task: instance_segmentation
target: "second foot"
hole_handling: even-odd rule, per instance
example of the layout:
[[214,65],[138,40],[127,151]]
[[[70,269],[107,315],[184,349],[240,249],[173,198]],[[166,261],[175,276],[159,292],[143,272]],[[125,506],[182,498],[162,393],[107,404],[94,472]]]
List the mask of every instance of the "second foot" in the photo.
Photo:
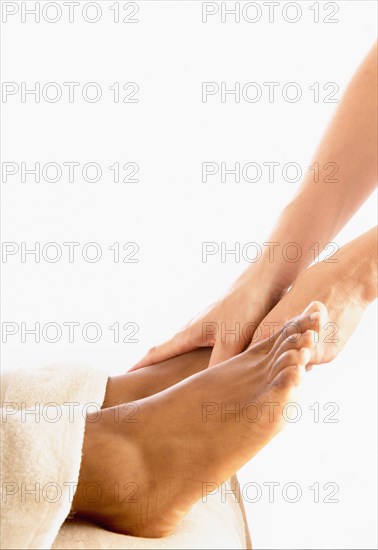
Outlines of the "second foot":
[[[99,523],[111,530],[136,536],[159,537],[168,535],[190,509],[203,495],[204,488],[214,483],[219,485],[229,478],[249,460],[281,430],[285,423],[282,413],[284,406],[295,398],[295,392],[315,345],[316,312],[307,312],[301,319],[300,332],[289,336],[281,329],[272,340],[262,342],[236,357],[217,366],[194,375],[159,393],[136,402],[135,422],[124,423],[121,416],[115,421],[116,406],[103,410],[99,422],[87,422],[80,476],[73,507],[78,513]],[[117,500],[109,489],[117,484],[134,489],[132,502],[121,494]],[[85,496],[85,487],[95,483],[102,489],[101,498],[92,503]]]

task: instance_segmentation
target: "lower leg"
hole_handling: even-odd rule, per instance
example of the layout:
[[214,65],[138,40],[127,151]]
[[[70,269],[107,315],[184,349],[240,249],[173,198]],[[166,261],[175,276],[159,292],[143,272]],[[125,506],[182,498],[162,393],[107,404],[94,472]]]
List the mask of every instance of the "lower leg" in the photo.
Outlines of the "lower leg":
[[[124,403],[129,403],[139,399],[145,398],[164,390],[197,373],[205,370],[208,366],[212,350],[212,348],[203,347],[141,369],[109,378],[104,401],[103,408],[106,408]],[[300,324],[300,319],[296,316],[295,322]],[[319,306],[314,306],[315,310]],[[289,315],[286,320],[290,318]]]
[[208,366],[211,352],[211,348],[201,348],[170,359],[149,367],[145,367],[136,371],[117,376],[110,377],[108,381],[103,407],[104,408],[130,402],[150,396],[178,383],[182,380],[207,368]]
[[[196,374],[165,390],[136,402],[137,409],[136,422],[123,423],[122,416],[115,420],[119,407],[104,408],[99,422],[87,422],[80,476],[73,507],[76,511],[114,531],[136,535],[157,537],[169,534],[197,500],[201,498],[204,488],[210,483],[221,484],[258,452],[283,426],[282,410],[287,402],[291,401],[305,363],[309,361],[315,338],[314,329],[320,321],[307,317],[299,338],[285,338],[282,331],[276,335],[274,342],[265,341],[240,355],[215,367]],[[85,497],[85,487],[92,484],[100,485],[101,497],[92,503]],[[230,411],[240,410],[237,419]],[[116,486],[118,491],[117,499],[114,490]]]

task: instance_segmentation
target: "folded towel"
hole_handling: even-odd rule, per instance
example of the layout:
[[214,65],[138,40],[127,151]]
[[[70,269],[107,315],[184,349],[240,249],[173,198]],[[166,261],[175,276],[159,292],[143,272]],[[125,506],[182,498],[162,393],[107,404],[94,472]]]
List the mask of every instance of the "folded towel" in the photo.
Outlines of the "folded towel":
[[4,374],[1,381],[1,408],[2,416],[1,487],[2,492],[1,513],[1,547],[9,549],[108,548],[246,548],[249,537],[242,510],[232,493],[224,491],[226,498],[219,499],[219,495],[209,495],[206,502],[198,502],[172,535],[159,539],[148,539],[112,533],[94,524],[74,518],[67,519],[79,474],[86,411],[101,407],[106,389],[107,374],[84,366],[66,367],[55,366],[31,370],[18,370]]

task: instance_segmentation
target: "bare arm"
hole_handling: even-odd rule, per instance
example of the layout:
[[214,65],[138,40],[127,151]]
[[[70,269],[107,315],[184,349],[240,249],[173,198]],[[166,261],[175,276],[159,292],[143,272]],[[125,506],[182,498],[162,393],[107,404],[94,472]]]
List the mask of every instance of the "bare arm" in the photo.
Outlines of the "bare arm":
[[[357,210],[373,190],[377,179],[377,48],[375,44],[354,75],[323,138],[313,159],[319,166],[319,181],[315,183],[313,171],[308,171],[294,199],[286,206],[267,242],[274,243],[274,262],[270,255],[272,248],[267,246],[260,261],[248,267],[222,299],[215,303],[203,314],[165,343],[152,349],[134,368],[150,365],[201,346],[214,347],[210,361],[211,366],[241,352],[247,343],[242,329],[240,337],[231,336],[223,337],[219,327],[225,326],[232,331],[236,327],[257,326],[277,303],[298,276],[314,259],[313,243],[321,251],[326,243],[330,242]],[[290,242],[296,243],[301,253],[300,260],[293,262],[287,261],[283,248]],[[323,181],[329,173],[329,163],[339,168],[331,182]],[[214,325],[214,333],[204,334],[204,326]]]
[[[313,242],[317,242],[321,251],[326,243],[331,241],[358,209],[374,189],[377,179],[377,45],[375,44],[360,66],[349,85],[313,159],[319,166],[319,182],[314,182],[314,173],[309,169],[295,197],[283,211],[269,241],[281,243],[276,248],[274,265],[265,260],[267,277],[281,290],[290,286],[299,273],[314,260],[314,252],[310,248]],[[302,255],[298,262],[291,263],[284,260],[280,250],[285,244],[294,241],[301,247]],[[332,178],[339,181],[328,182],[324,181],[325,176],[330,173],[328,162],[338,167],[338,173]],[[242,277],[248,276],[248,270]]]

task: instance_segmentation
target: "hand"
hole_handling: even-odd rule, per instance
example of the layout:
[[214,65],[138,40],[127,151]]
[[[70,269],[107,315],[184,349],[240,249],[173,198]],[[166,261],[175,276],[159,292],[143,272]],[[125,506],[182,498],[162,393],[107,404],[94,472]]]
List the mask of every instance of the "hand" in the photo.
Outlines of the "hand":
[[365,309],[377,296],[377,287],[375,282],[377,277],[377,251],[376,228],[373,228],[341,248],[338,252],[326,261],[318,263],[304,271],[298,276],[289,292],[285,293],[282,285],[272,284],[273,280],[278,280],[272,266],[249,271],[240,278],[225,298],[209,308],[207,312],[190,322],[188,326],[167,342],[151,350],[132,370],[156,363],[199,347],[214,347],[209,366],[217,364],[243,351],[248,343],[269,337],[272,329],[281,327],[289,320],[300,314],[310,302],[319,301],[326,305],[330,316],[320,328],[320,340],[310,364],[317,364],[331,361],[343,347],[357,325]]
[[238,354],[245,349],[251,340],[255,329],[264,317],[280,298],[282,293],[270,287],[269,294],[266,290],[269,286],[266,279],[255,270],[254,277],[242,277],[228,293],[225,297],[209,307],[206,311],[189,322],[187,326],[166,342],[151,349],[131,370],[134,370],[157,363],[200,347],[213,347],[209,365],[210,366],[220,363]]
[[315,348],[309,366],[329,362],[336,357],[350,337],[357,325],[368,303],[362,296],[359,286],[352,275],[353,267],[345,255],[341,254],[336,263],[326,263],[322,262],[311,267],[301,273],[289,291],[281,300],[267,315],[257,329],[252,344],[258,340],[267,338],[281,327],[290,319],[299,314],[309,302],[320,301],[328,308],[328,319],[324,312],[320,322],[319,343]]

